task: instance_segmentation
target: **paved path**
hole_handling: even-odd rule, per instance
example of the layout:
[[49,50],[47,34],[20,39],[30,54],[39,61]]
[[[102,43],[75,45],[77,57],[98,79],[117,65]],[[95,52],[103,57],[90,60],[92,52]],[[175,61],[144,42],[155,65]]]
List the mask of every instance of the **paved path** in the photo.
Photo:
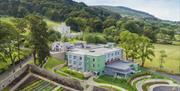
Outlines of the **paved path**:
[[131,86],[133,86],[136,81],[139,81],[145,79],[151,78],[151,75],[147,75],[145,76],[141,76],[136,78],[131,81]]
[[136,87],[138,91],[143,91],[142,86],[145,84],[152,82],[166,82],[170,84],[174,84],[173,81],[169,80],[161,79],[146,79],[148,80],[144,80],[137,82]]
[[[33,59],[33,57],[28,57],[28,58],[16,65],[14,66],[16,67],[11,66],[7,71],[1,74],[0,75],[0,82],[9,76],[11,76],[11,74],[15,73],[13,71],[15,68],[15,72],[16,72],[22,68],[23,67],[28,64],[29,61]],[[21,65],[21,68],[20,67]]]
[[173,87],[171,88],[176,87],[180,88],[180,85],[176,84],[156,84],[151,86],[150,86],[148,91],[153,91],[154,88],[162,86],[165,87]]
[[179,85],[180,83],[180,76],[176,75],[169,74],[161,72],[158,72],[151,69],[146,69],[156,74],[160,74],[159,75],[163,76],[174,79]]

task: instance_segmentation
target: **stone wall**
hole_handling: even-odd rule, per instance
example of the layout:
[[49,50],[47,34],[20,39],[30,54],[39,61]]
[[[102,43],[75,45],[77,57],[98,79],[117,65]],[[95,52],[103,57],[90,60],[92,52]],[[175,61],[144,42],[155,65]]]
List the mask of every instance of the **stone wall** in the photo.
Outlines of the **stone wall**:
[[28,66],[25,66],[16,72],[11,74],[5,79],[0,82],[0,91],[1,91],[10,84],[17,78],[26,71],[28,70]]

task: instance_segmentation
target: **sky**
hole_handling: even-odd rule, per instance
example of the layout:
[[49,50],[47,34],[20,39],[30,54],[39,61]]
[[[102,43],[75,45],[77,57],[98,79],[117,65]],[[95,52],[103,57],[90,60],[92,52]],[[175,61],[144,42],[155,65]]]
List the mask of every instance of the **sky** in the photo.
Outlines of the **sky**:
[[179,21],[180,21],[180,0],[73,0],[79,2],[83,2],[88,5],[102,5],[119,6],[123,6],[138,10],[146,12],[150,14],[154,15],[154,16],[164,20]]

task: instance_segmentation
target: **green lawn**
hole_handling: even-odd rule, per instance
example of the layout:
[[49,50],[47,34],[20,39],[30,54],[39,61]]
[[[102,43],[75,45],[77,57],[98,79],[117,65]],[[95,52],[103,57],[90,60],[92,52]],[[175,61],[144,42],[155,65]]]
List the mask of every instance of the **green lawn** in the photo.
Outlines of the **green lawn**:
[[179,67],[180,63],[180,46],[173,45],[169,45],[155,44],[155,58],[154,56],[153,61],[149,62],[151,61],[146,61],[145,66],[146,67],[153,68],[159,70],[160,70],[159,68],[160,60],[159,62],[160,56],[160,55],[159,51],[161,50],[165,50],[167,55],[167,58],[165,58],[164,69],[162,70],[170,73],[174,73],[172,74],[177,73],[175,74],[180,73]]
[[126,89],[129,91],[136,91],[136,89],[131,86],[126,79],[118,79],[111,76],[103,75],[104,76],[100,76],[97,80],[96,78],[93,80],[99,83],[103,83],[115,85]]
[[66,62],[64,60],[60,60],[52,57],[49,57],[47,62],[44,67],[48,70],[52,70],[52,68],[58,65],[63,64]]
[[[14,23],[13,24],[13,19],[16,19],[13,17],[5,16],[7,17],[0,17],[0,19],[1,21],[9,23],[13,25]],[[48,27],[57,26],[61,24],[62,23],[52,21],[48,19],[44,19],[45,22],[47,23]]]
[[61,24],[62,23],[52,21],[48,19],[44,19],[44,21],[47,23],[48,27],[57,26]]
[[82,80],[86,79],[85,78],[83,74],[76,71],[74,71],[68,68],[68,67],[64,67],[59,70],[61,71],[75,77],[80,79]]

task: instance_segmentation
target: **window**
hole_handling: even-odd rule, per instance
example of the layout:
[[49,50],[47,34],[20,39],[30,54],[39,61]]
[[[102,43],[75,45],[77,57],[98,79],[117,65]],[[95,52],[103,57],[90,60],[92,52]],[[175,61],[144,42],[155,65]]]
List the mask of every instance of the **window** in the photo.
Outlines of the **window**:
[[93,67],[95,67],[95,64],[93,64]]
[[93,63],[95,60],[95,58],[93,58]]
[[81,63],[83,62],[79,62],[79,65],[83,64]]
[[82,57],[78,58],[81,60],[82,60]]
[[69,55],[69,58],[72,58],[72,55]]
[[70,65],[72,62],[72,60],[69,60]]
[[76,56],[73,56],[73,59],[76,59]]
[[74,66],[76,63],[74,60],[73,62]]

